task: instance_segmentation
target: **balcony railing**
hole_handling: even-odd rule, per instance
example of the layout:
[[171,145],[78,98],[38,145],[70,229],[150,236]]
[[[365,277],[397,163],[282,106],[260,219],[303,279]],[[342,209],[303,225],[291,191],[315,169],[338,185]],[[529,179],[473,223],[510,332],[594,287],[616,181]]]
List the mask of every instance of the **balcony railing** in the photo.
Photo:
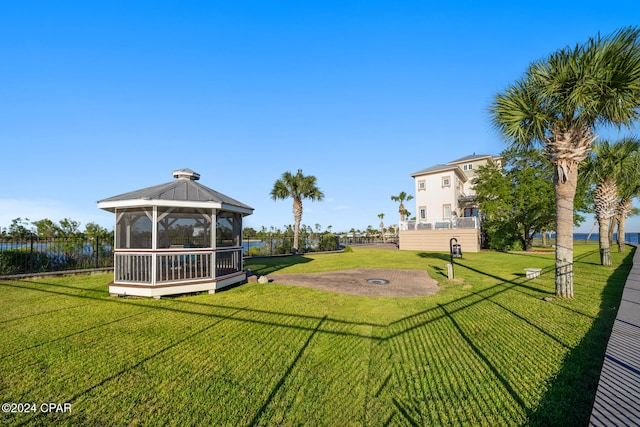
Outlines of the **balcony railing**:
[[462,217],[464,218],[450,219],[444,219],[440,221],[432,222],[416,221],[412,220],[401,222],[400,227],[401,230],[421,230],[454,229],[475,229],[480,228],[480,221],[478,217]]
[[119,283],[129,283],[155,285],[170,283],[189,282],[215,279],[242,271],[242,247],[225,247],[214,249],[183,249],[152,251],[115,250],[114,282]]

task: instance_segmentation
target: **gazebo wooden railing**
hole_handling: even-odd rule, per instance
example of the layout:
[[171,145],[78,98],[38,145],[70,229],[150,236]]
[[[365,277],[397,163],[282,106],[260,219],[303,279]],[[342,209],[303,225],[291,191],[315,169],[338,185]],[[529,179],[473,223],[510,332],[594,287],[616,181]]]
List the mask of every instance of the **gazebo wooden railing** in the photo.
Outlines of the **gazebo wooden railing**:
[[154,285],[217,279],[237,273],[242,271],[242,247],[223,247],[219,248],[200,248],[156,250],[115,250],[116,261],[115,266],[114,283]]

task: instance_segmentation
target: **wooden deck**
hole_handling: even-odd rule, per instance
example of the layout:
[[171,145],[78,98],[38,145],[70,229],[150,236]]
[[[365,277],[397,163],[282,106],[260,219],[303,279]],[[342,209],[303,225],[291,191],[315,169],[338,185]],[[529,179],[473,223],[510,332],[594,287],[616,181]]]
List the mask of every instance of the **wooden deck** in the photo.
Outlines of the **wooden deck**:
[[633,267],[626,282],[618,312],[608,344],[590,421],[590,426],[635,426],[640,425],[640,256],[640,250],[635,251]]

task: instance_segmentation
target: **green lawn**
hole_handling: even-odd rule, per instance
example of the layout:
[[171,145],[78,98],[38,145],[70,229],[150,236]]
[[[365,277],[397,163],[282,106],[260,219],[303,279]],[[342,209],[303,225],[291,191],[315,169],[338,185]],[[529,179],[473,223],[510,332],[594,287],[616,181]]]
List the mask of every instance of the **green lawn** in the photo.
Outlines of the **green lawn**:
[[[575,245],[575,299],[546,302],[541,298],[553,295],[553,254],[466,253],[456,266],[456,281],[446,281],[446,255],[420,252],[356,249],[351,253],[253,260],[247,265],[256,272],[312,272],[358,267],[408,268],[425,269],[442,284],[436,296],[403,299],[358,297],[276,284],[248,284],[214,295],[203,294],[158,300],[110,297],[106,289],[111,275],[77,276],[0,282],[0,326],[0,388],[3,402],[36,403],[36,414],[1,413],[0,425],[39,425],[54,422],[60,425],[411,425],[587,425],[607,341],[633,254],[613,254],[614,267],[599,267],[597,245]],[[40,403],[71,403],[71,412],[40,414]],[[543,267],[541,279],[524,278],[524,267]]]

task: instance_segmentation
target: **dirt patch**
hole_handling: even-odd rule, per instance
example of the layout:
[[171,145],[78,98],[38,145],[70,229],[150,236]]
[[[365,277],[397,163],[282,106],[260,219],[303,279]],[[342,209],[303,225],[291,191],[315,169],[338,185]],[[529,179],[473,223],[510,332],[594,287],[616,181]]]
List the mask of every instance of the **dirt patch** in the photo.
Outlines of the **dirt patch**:
[[392,297],[412,297],[432,295],[439,290],[437,281],[431,278],[426,271],[418,270],[398,270],[358,268],[354,269],[331,272],[296,274],[271,274],[267,277],[275,283],[315,288],[328,291],[361,296]]

